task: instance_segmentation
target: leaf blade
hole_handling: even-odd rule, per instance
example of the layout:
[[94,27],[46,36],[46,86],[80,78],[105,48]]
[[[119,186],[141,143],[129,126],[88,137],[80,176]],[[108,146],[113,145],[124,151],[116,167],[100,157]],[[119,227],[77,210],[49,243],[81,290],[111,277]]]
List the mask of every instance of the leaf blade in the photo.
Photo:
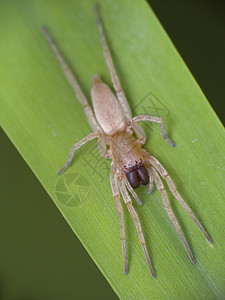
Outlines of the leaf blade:
[[[222,202],[224,171],[217,167],[223,165],[224,130],[199,89],[152,13],[145,5],[133,4],[129,16],[125,12],[132,6],[126,1],[113,6],[108,2],[101,5],[102,16],[113,55],[124,88],[133,107],[150,91],[152,95],[151,101],[155,97],[159,98],[159,108],[164,115],[171,136],[177,143],[177,149],[170,149],[162,140],[158,126],[145,128],[151,136],[144,148],[151,150],[167,168],[182,194],[211,234],[214,242],[211,248],[185,214],[170,196],[175,212],[199,262],[193,267],[189,262],[187,256],[163,209],[160,197],[155,190],[151,199],[143,194],[145,201],[143,207],[137,209],[141,218],[148,245],[157,274],[157,280],[152,280],[138,241],[134,226],[126,213],[126,223],[130,272],[128,276],[123,276],[123,264],[120,246],[118,222],[109,184],[109,163],[105,161],[103,166],[93,142],[86,146],[77,156],[68,173],[75,177],[81,174],[91,186],[88,199],[78,206],[68,197],[56,198],[57,184],[66,192],[78,192],[69,176],[63,187],[63,180],[57,176],[57,170],[63,165],[72,144],[91,131],[79,104],[65,79],[40,30],[41,24],[47,21],[58,42],[79,78],[87,96],[91,85],[90,80],[97,70],[109,84],[110,78],[103,59],[92,7],[81,2],[71,3],[66,8],[59,4],[48,4],[31,1],[29,5],[25,1],[13,8],[12,4],[6,4],[17,27],[17,32],[13,33],[7,20],[2,21],[6,27],[3,52],[5,61],[0,61],[4,71],[1,107],[1,120],[2,126],[52,198],[69,224],[119,296],[124,299],[153,297],[171,297],[175,292],[177,297],[184,295],[210,295],[218,298],[224,295],[223,281],[215,274],[224,274],[222,253],[224,246],[217,241],[222,241],[224,206]],[[148,108],[149,113],[154,110],[146,99],[135,110],[142,110]],[[90,168],[90,162],[96,157],[95,161],[102,174],[95,173],[89,176],[95,167]],[[82,12],[81,16],[74,18],[73,11]],[[220,205],[212,198],[215,192]],[[213,183],[208,191],[208,180]],[[186,278],[190,272],[193,278]],[[17,47],[12,47],[12,39]],[[81,181],[87,192],[87,186]],[[213,268],[207,262],[211,261]],[[83,167],[88,162],[89,166]],[[56,25],[60,22],[60,28]]]

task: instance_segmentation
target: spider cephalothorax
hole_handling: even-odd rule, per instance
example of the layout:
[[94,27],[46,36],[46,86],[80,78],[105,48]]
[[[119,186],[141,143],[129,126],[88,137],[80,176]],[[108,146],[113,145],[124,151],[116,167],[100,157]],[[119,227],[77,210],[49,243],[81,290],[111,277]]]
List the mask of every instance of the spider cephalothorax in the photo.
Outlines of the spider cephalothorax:
[[149,180],[149,176],[144,164],[143,159],[144,161],[143,151],[139,143],[129,131],[128,133],[126,129],[118,132],[111,137],[110,142],[110,150],[112,159],[118,168],[122,168],[126,174],[126,176],[132,188],[135,189],[139,187],[139,185],[144,185],[148,184]]
[[134,189],[142,185],[146,185],[149,181],[148,174],[143,163],[143,152],[141,147],[137,140],[136,140],[132,134],[126,131],[121,131],[111,137],[110,144],[110,150],[112,159],[118,168],[122,168],[126,174],[126,176],[129,182]]
[[[43,28],[45,34],[62,67],[69,82],[70,82],[94,132],[85,137],[73,146],[66,164],[59,172],[60,175],[71,164],[75,151],[87,142],[95,138],[98,138],[98,146],[100,154],[105,158],[112,159],[110,180],[117,211],[119,216],[121,240],[124,260],[124,270],[126,275],[128,272],[128,261],[125,238],[125,230],[123,210],[120,200],[121,195],[136,226],[141,245],[151,272],[153,277],[156,277],[153,269],[138,215],[132,204],[132,199],[130,193],[139,205],[141,202],[134,190],[140,185],[144,185],[149,184],[148,191],[150,193],[154,182],[162,196],[165,209],[168,214],[186,249],[192,262],[194,262],[194,257],[171,208],[167,194],[160,176],[164,178],[170,190],[206,237],[209,242],[212,241],[191,210],[177,191],[173,182],[167,172],[157,159],[140,147],[145,144],[146,138],[145,134],[142,128],[138,123],[140,121],[146,121],[155,122],[160,124],[163,138],[168,142],[170,146],[174,147],[175,145],[167,136],[163,119],[159,117],[144,115],[140,115],[133,118],[131,112],[129,105],[124,92],[121,87],[104,34],[97,6],[96,7],[96,18],[105,57],[111,76],[116,95],[111,90],[98,76],[94,76],[92,80],[93,85],[91,93],[94,113],[82,91],[75,77],[62,56],[48,32],[46,28]],[[132,134],[134,130],[137,140]]]

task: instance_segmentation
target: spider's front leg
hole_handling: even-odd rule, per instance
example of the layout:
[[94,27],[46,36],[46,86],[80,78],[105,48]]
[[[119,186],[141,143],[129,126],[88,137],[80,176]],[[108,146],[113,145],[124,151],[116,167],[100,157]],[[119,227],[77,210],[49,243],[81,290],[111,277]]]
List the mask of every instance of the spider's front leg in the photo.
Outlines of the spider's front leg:
[[195,260],[187,241],[176,218],[171,208],[167,193],[161,179],[160,178],[156,170],[152,167],[151,167],[148,169],[151,174],[152,172],[153,178],[154,180],[157,188],[161,194],[162,195],[163,203],[164,206],[166,211],[169,216],[171,221],[180,237],[181,240],[184,246],[187,251],[191,261],[193,264],[195,261]]
[[116,177],[117,177],[116,171],[114,167],[113,168],[113,163],[112,161],[111,174],[110,178],[111,186],[115,203],[119,218],[120,230],[120,236],[122,247],[123,254],[124,260],[124,272],[127,276],[128,272],[128,259],[126,246],[125,235],[124,215],[123,209],[122,205],[120,201],[120,195],[119,191]]
[[151,193],[153,189],[154,184],[154,180],[152,172],[147,168],[147,170],[149,177],[149,185],[147,190],[147,194],[151,194]]
[[190,216],[197,226],[201,231],[207,240],[211,243],[212,241],[210,237],[197,218],[181,196],[178,192],[174,183],[168,173],[162,165],[155,157],[151,155],[146,151],[145,152],[145,159],[149,161],[149,162],[153,167],[166,181],[169,188],[171,192],[181,205],[189,216]]
[[[139,217],[137,213],[132,204],[132,201],[127,190],[128,186],[126,184],[126,176],[124,172],[122,172],[118,174],[112,169],[111,178],[111,183],[114,197],[116,204],[117,205],[118,205],[119,193],[120,192],[123,198],[129,212],[135,224],[135,225],[141,245],[151,272],[151,273],[154,279],[155,278],[155,274],[151,261],[147,248],[146,243],[141,225]],[[124,256],[125,266],[126,268],[126,262],[125,258],[127,259],[126,249],[125,242],[125,237],[124,220],[121,216],[121,212],[117,209],[119,214],[120,220],[121,239],[122,243],[123,250]],[[132,195],[134,194],[135,200],[137,196],[133,190]],[[124,236],[122,236],[123,231],[124,232]],[[122,206],[120,202],[121,208]],[[124,237],[124,242],[123,240]]]

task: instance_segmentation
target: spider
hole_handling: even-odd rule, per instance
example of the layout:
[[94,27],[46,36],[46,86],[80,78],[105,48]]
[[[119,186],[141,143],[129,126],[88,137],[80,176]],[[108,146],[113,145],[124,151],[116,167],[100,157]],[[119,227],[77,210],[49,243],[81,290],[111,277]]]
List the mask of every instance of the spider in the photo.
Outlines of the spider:
[[[147,193],[151,193],[154,183],[161,194],[164,206],[193,264],[195,260],[190,248],[177,220],[171,208],[167,194],[160,176],[164,178],[171,192],[204,235],[209,242],[213,242],[191,210],[178,192],[172,180],[165,169],[157,159],[142,148],[146,140],[146,136],[144,131],[138,122],[143,121],[155,122],[160,124],[163,137],[171,147],[176,146],[167,136],[163,119],[159,117],[147,115],[140,115],[133,117],[129,105],[115,69],[109,47],[108,47],[99,13],[98,5],[95,5],[95,12],[97,25],[100,35],[104,56],[107,63],[113,85],[116,95],[112,92],[108,85],[103,82],[97,74],[92,79],[93,86],[91,92],[92,101],[94,113],[81,89],[76,78],[69,67],[49,33],[46,27],[42,27],[45,35],[77,97],[81,104],[91,127],[94,131],[72,146],[70,154],[65,166],[58,173],[60,176],[70,165],[76,151],[87,142],[97,138],[98,149],[101,157],[112,160],[110,182],[115,203],[119,218],[120,232],[124,262],[124,272],[128,275],[128,260],[125,236],[124,214],[122,205],[120,199],[121,195],[132,218],[135,224],[140,242],[152,276],[155,277],[155,273],[151,261],[146,245],[139,217],[133,205],[131,195],[139,205],[143,204],[134,190],[141,185],[148,185]],[[137,139],[133,135],[135,132]]]

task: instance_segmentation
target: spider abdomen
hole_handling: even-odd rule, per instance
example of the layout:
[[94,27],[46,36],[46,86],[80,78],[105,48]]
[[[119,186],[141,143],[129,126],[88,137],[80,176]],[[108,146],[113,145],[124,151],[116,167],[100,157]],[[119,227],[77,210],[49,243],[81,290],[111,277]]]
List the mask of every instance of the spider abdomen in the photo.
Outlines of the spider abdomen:
[[93,106],[95,115],[97,120],[99,124],[103,130],[107,135],[112,135],[126,128],[126,126],[124,113],[118,100],[114,94],[109,87],[109,86],[102,82],[100,78],[96,75],[92,78],[93,86],[91,92]]

